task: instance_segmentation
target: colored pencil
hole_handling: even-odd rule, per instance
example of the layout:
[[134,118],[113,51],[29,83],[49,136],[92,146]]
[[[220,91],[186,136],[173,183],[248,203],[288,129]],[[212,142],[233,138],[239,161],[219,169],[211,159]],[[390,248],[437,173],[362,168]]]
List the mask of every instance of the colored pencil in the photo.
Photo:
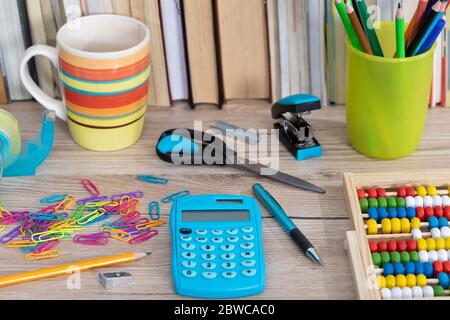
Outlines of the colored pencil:
[[430,0],[420,0],[418,6],[410,23],[405,34],[405,39],[406,47],[408,47],[419,29],[429,1]]
[[417,55],[421,54],[431,49],[437,39],[446,25],[446,18],[444,15],[438,22],[431,33],[429,35],[420,48],[417,53]]
[[408,57],[416,55],[421,46],[435,26],[443,14],[443,11],[441,11],[441,7],[445,10],[445,6],[441,1],[437,1],[433,7],[431,12],[425,19],[422,25],[414,38],[409,46],[408,46],[406,54]]
[[336,8],[339,14],[345,29],[350,40],[354,48],[358,50],[363,51],[363,49],[354,29],[353,28],[349,18],[346,11],[346,6],[342,0],[335,0],[335,2]]
[[396,41],[397,57],[400,58],[405,58],[405,32],[404,17],[403,10],[401,6],[401,3],[399,3],[395,19],[396,33]]
[[362,23],[363,23],[360,15],[359,10],[357,6],[356,0],[351,0],[351,2],[353,9],[354,9],[359,21],[362,27]]
[[359,41],[361,44],[365,53],[372,55],[373,55],[373,52],[367,38],[355,12],[354,8],[347,1],[346,6],[346,11],[350,21],[355,31]]
[[128,253],[126,254],[122,254],[79,262],[62,265],[54,267],[50,267],[33,271],[28,271],[0,277],[0,287],[38,280],[71,274],[78,271],[83,271],[115,265],[131,262],[138,260],[149,255],[151,253]]
[[363,27],[370,43],[372,49],[375,55],[378,56],[383,57],[384,55],[381,47],[375,30],[373,26],[371,18],[368,11],[367,6],[364,0],[357,0],[357,5],[363,22]]

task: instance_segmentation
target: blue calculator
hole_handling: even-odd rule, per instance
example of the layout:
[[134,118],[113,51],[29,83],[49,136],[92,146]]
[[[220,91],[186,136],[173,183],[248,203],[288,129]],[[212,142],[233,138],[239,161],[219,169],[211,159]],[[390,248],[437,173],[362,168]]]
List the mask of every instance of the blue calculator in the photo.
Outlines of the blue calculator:
[[226,299],[255,295],[263,292],[265,284],[265,273],[264,256],[262,242],[262,221],[258,205],[254,198],[245,196],[221,195],[202,195],[198,196],[190,196],[177,199],[172,206],[170,219],[172,242],[172,268],[174,284],[177,294],[197,298]]

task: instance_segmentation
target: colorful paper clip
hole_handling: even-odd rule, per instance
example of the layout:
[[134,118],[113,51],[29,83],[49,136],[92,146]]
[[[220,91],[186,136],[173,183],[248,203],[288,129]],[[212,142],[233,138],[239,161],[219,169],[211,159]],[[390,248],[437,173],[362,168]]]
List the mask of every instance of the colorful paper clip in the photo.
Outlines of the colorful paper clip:
[[138,244],[146,241],[152,238],[157,235],[158,235],[158,231],[156,230],[149,230],[140,234],[133,238],[128,241],[129,244]]
[[6,247],[9,248],[19,248],[30,247],[34,247],[36,244],[37,243],[30,240],[21,240],[19,241],[11,241],[5,244]]
[[0,243],[5,244],[11,241],[12,241],[21,234],[21,230],[20,232],[21,226],[17,226],[9,232],[1,237],[0,239]]
[[107,245],[108,241],[108,237],[103,233],[95,233],[97,234],[82,235],[78,235],[73,238],[74,243],[81,244],[81,245],[98,246],[103,246]]
[[78,200],[76,203],[78,205],[85,205],[87,203],[94,202],[98,202],[107,200],[110,197],[106,196],[94,196],[90,197]]
[[138,177],[137,175],[137,180],[153,184],[158,184],[165,185],[169,183],[169,180],[167,179],[149,175],[139,175]]
[[31,236],[31,240],[37,243],[48,242],[54,240],[58,240],[65,237],[65,233],[61,231],[57,230],[58,231],[48,231],[44,232],[36,233]]
[[37,254],[33,253],[30,253],[25,255],[25,259],[29,261],[40,260],[58,257],[61,255],[61,251],[59,250],[52,250],[50,251],[45,251]]
[[185,190],[178,192],[168,196],[162,199],[161,202],[166,204],[174,201],[179,198],[186,196],[188,196],[192,193],[188,190]]
[[118,194],[111,196],[111,201],[117,201],[121,200],[124,196],[127,196],[131,198],[139,198],[137,199],[143,198],[144,194],[142,191],[136,191],[127,193],[119,194]]
[[53,204],[58,203],[64,200],[69,194],[57,194],[44,198],[40,199],[40,203],[43,204]]
[[101,230],[103,232],[108,236],[117,240],[124,242],[129,242],[131,239],[131,234],[120,229],[115,229],[108,226],[104,226]]
[[100,193],[97,187],[91,181],[87,179],[83,179],[81,182],[82,184],[89,193],[94,196],[99,196],[100,194]]
[[4,231],[6,229],[6,225],[0,225],[0,232]]
[[61,242],[58,240],[51,240],[53,241],[46,242],[41,244],[34,248],[31,252],[35,254],[39,254],[45,252],[45,251],[49,251]]
[[151,220],[159,220],[160,218],[160,207],[159,202],[155,201],[153,201],[149,203],[149,215]]
[[153,221],[141,224],[135,226],[136,229],[142,231],[142,230],[146,230],[152,228],[163,225],[164,225],[168,222],[164,219],[161,220]]
[[76,202],[76,198],[74,195],[70,194],[66,196],[65,199],[60,202],[55,208],[55,212],[57,213],[61,213],[65,211],[70,208],[70,206]]

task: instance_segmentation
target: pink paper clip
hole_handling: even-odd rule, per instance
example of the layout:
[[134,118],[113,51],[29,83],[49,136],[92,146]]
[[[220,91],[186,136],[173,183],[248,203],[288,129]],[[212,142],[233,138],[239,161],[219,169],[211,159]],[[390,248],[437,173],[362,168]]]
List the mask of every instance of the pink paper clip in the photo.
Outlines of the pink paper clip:
[[149,240],[155,236],[158,235],[158,231],[156,230],[149,230],[140,234],[133,238],[129,241],[129,244],[138,244],[146,241]]
[[87,179],[83,179],[81,182],[82,184],[89,193],[94,196],[99,196],[100,194],[99,190],[98,189],[91,181]]
[[54,240],[44,243],[33,250],[32,249],[32,253],[37,254],[39,254],[46,251],[49,251],[58,244],[61,242],[58,240]]
[[103,246],[107,245],[108,241],[108,237],[103,233],[95,233],[97,234],[83,235],[78,235],[73,238],[74,243],[81,244],[81,245],[98,246]]

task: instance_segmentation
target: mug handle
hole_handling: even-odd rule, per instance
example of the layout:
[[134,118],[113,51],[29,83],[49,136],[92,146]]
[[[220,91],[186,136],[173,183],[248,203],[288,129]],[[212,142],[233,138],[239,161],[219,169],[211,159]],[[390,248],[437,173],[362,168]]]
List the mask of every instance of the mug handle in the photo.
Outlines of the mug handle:
[[58,55],[58,51],[56,48],[44,45],[36,45],[27,49],[21,62],[20,67],[20,76],[23,84],[26,89],[38,102],[46,108],[54,111],[57,117],[64,121],[67,121],[67,115],[65,110],[65,106],[61,100],[54,99],[46,94],[32,79],[29,72],[28,63],[30,59],[36,56],[43,56],[49,59],[55,68],[59,70],[58,62],[59,58]]

